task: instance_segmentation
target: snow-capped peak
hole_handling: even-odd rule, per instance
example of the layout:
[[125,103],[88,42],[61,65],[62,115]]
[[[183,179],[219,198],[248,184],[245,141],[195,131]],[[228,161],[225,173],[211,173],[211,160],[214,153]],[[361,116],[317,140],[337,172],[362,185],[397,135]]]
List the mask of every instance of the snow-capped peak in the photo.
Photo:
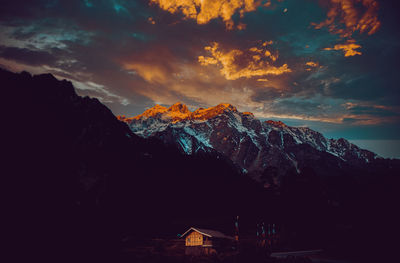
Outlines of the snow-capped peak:
[[[179,122],[190,120],[207,120],[222,114],[226,112],[238,112],[236,108],[232,105],[227,103],[222,103],[214,107],[206,108],[199,108],[192,113],[185,104],[179,102],[174,104],[168,108],[157,104],[153,107],[148,109],[141,114],[134,117],[128,118],[124,116],[118,116],[119,119],[128,123],[130,123],[134,120],[144,120],[150,118],[158,118],[164,120],[170,121],[174,123]],[[245,114],[251,114],[250,112]]]
[[206,151],[215,150],[228,157],[241,168],[258,179],[268,167],[277,167],[280,173],[284,173],[292,169],[299,172],[305,164],[313,163],[320,166],[322,155],[331,161],[325,160],[331,165],[335,163],[340,166],[339,162],[356,163],[366,163],[375,158],[377,154],[363,150],[343,139],[335,140],[326,138],[320,133],[309,128],[301,127],[291,127],[280,121],[268,121],[262,122],[254,117],[250,112],[240,112],[232,104],[222,103],[214,107],[206,108],[200,108],[192,112],[183,103],[177,103],[168,108],[158,105],[133,118],[120,117],[120,120],[125,121],[136,134],[145,137],[156,136],[168,143],[174,143],[187,154],[192,154],[198,151]]
[[288,126],[284,123],[280,121],[267,120],[267,121],[264,122],[266,123],[274,126],[281,127],[286,127]]
[[169,107],[168,110],[170,112],[178,112],[184,114],[189,114],[190,112],[187,106],[186,105],[179,102],[177,103],[176,103]]

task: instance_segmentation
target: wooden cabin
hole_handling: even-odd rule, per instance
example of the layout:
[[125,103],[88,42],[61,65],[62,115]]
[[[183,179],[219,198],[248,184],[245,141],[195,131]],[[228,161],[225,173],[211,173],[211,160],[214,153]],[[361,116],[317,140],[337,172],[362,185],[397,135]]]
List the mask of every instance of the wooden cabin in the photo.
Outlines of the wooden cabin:
[[181,238],[185,238],[185,255],[211,255],[223,250],[231,249],[234,241],[234,238],[226,235],[218,231],[191,227],[191,228],[181,235]]

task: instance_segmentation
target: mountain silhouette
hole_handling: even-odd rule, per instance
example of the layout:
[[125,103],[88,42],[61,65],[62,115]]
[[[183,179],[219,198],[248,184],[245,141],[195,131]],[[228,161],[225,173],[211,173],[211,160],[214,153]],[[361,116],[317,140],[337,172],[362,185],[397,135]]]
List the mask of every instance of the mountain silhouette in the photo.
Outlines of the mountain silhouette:
[[[126,123],[120,121],[97,99],[78,96],[70,82],[58,80],[49,74],[33,76],[25,72],[19,74],[0,69],[0,81],[3,93],[2,122],[4,162],[2,175],[4,190],[7,249],[16,263],[25,257],[55,262],[98,261],[119,261],[126,236],[140,240],[146,237],[174,237],[189,226],[200,223],[205,227],[219,229],[228,234],[234,232],[232,217],[241,215],[241,233],[253,236],[256,222],[262,221],[280,224],[285,230],[285,247],[321,247],[356,255],[368,251],[381,251],[396,219],[391,214],[398,199],[399,161],[378,158],[362,165],[341,167],[335,176],[321,176],[319,170],[324,164],[314,169],[315,162],[304,163],[300,172],[287,170],[278,185],[268,188],[242,173],[242,167],[218,151],[194,151],[189,156],[174,144],[168,144],[160,137],[143,138],[134,134]],[[189,112],[185,106],[178,104],[166,110],[180,113],[183,120]],[[216,112],[200,109],[195,116],[211,118]],[[266,178],[273,177],[279,167],[271,167],[262,171]],[[234,110],[233,106],[221,105],[219,111]],[[303,148],[303,154],[316,153],[310,148]]]

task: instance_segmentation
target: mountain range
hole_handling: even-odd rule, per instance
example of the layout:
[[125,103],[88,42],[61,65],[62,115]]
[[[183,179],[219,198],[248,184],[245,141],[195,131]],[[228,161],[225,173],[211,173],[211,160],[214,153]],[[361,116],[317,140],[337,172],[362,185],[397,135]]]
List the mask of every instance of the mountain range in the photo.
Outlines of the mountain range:
[[400,161],[380,158],[343,140],[328,140],[319,133],[306,128],[289,127],[280,122],[262,122],[249,113],[240,113],[232,105],[224,104],[191,112],[181,103],[168,108],[157,106],[133,118],[117,117],[97,99],[78,96],[71,82],[64,80],[60,81],[50,74],[32,75],[26,72],[14,73],[0,69],[0,82],[2,86],[2,171],[1,176],[5,206],[2,210],[7,228],[3,236],[7,240],[5,248],[16,262],[22,262],[25,256],[51,262],[118,262],[128,237],[133,237],[141,245],[144,237],[172,237],[193,225],[233,233],[233,216],[240,215],[240,233],[254,236],[256,222],[275,223],[284,230],[282,237],[284,247],[301,248],[320,247],[355,255],[364,255],[366,251],[385,250],[387,236],[398,222],[395,216],[398,194]]
[[239,167],[241,172],[248,175],[257,181],[262,182],[267,187],[272,184],[277,184],[282,176],[288,173],[299,173],[307,167],[312,167],[318,174],[333,175],[352,167],[359,167],[372,162],[381,157],[370,151],[362,149],[342,138],[337,140],[325,138],[322,134],[307,127],[291,127],[279,121],[261,121],[249,112],[239,112],[236,107],[230,104],[222,103],[214,107],[206,108],[200,108],[192,112],[183,103],[176,103],[168,108],[158,105],[148,109],[138,116],[128,118],[124,116],[118,116],[118,120],[126,122],[134,133],[144,138],[160,138],[164,143],[174,145],[187,155],[199,152],[211,152],[215,151],[222,154],[231,160]]

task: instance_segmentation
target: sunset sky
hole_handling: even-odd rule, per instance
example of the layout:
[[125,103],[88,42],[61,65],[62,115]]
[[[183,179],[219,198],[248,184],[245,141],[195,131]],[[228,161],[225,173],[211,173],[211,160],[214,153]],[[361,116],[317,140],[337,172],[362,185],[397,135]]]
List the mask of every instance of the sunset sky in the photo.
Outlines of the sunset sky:
[[[73,82],[79,94],[97,97],[117,115],[135,116],[155,104],[170,105],[178,101],[186,104],[191,109],[214,106],[222,102],[231,103],[241,111],[250,111],[262,119],[282,120],[289,125],[308,126],[332,138],[344,137],[387,157],[400,157],[400,99],[399,80],[400,37],[398,8],[393,5],[399,1],[377,0],[182,0],[13,0],[0,0],[0,67],[14,71],[25,70],[35,74],[49,72],[61,79],[66,78]],[[15,100],[18,108],[18,98],[10,98]]]

